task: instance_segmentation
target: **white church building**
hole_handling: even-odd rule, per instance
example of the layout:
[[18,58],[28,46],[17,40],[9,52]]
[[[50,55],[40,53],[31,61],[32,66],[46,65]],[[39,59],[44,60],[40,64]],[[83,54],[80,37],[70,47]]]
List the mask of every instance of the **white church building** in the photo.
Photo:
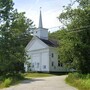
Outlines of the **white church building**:
[[58,47],[57,43],[54,42],[48,39],[48,29],[44,28],[43,29],[42,20],[41,10],[40,10],[39,25],[39,27],[38,28],[34,30],[33,34],[33,38],[31,40],[27,45],[25,49],[27,56],[27,58],[26,56],[27,60],[25,64],[24,63],[25,70],[26,72],[30,71],[37,72],[65,72],[66,70],[64,67],[64,66],[59,59],[60,59],[57,51],[57,45]]

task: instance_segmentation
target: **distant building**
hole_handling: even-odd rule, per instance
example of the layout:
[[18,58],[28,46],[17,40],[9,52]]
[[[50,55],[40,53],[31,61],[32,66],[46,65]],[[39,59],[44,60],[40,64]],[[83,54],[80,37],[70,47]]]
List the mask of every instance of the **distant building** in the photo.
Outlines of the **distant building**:
[[33,34],[33,38],[32,39],[28,44],[25,49],[28,57],[27,56],[27,60],[25,64],[24,63],[26,73],[28,71],[44,72],[64,72],[65,70],[64,66],[63,65],[60,61],[59,59],[60,59],[58,55],[58,53],[56,49],[57,47],[57,43],[54,42],[50,40],[48,40],[48,29],[44,28],[43,29],[42,20],[41,10],[40,10],[39,25],[39,27],[38,28],[34,30]]

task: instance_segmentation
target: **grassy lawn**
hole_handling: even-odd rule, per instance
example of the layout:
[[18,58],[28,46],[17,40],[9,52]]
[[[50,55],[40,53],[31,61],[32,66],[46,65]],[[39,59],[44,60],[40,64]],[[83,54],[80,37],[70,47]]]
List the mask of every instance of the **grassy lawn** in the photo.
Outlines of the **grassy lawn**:
[[44,77],[55,76],[53,74],[45,73],[25,73],[22,75],[26,78],[33,78]]
[[66,79],[66,82],[71,85],[77,88],[79,89],[77,90],[90,90],[90,74],[82,75],[84,74],[74,73],[70,73]]

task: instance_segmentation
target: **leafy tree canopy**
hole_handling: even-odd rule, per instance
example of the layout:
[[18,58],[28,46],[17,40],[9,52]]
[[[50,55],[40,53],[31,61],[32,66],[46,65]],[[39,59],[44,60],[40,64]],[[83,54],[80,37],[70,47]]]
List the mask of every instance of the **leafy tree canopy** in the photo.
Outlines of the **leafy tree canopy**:
[[18,13],[19,12],[15,9],[13,9],[13,5],[14,5],[12,0],[0,0],[0,72],[2,72],[2,74],[13,73],[20,72],[18,71],[24,70],[23,65],[23,64],[25,60],[25,50],[24,50],[27,43],[30,41],[31,37],[30,32],[29,33],[30,29],[30,28],[34,27],[32,20],[29,19],[25,17],[24,12]]
[[[75,0],[74,2],[69,4],[69,5],[64,7],[64,11],[59,15],[58,19],[59,19],[62,24],[63,22],[64,28],[65,29],[60,29],[62,30],[56,32],[50,35],[56,37],[60,40],[59,41],[60,45],[58,49],[60,53],[60,57],[63,62],[68,66],[71,68],[73,68],[82,73],[90,73],[90,0]],[[74,3],[78,3],[78,4],[77,8],[73,8],[73,4],[76,4]]]

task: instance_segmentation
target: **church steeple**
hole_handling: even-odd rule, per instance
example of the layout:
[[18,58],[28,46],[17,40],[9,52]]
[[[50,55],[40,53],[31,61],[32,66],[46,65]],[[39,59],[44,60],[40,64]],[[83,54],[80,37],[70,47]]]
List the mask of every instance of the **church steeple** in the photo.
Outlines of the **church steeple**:
[[40,8],[40,13],[39,20],[39,24],[38,29],[37,27],[34,31],[34,34],[32,35],[39,37],[41,39],[49,40],[48,39],[48,29],[44,28],[43,29],[42,20],[41,7]]
[[39,28],[43,28],[42,21],[42,16],[41,12],[41,8],[40,6],[40,11],[39,22]]

